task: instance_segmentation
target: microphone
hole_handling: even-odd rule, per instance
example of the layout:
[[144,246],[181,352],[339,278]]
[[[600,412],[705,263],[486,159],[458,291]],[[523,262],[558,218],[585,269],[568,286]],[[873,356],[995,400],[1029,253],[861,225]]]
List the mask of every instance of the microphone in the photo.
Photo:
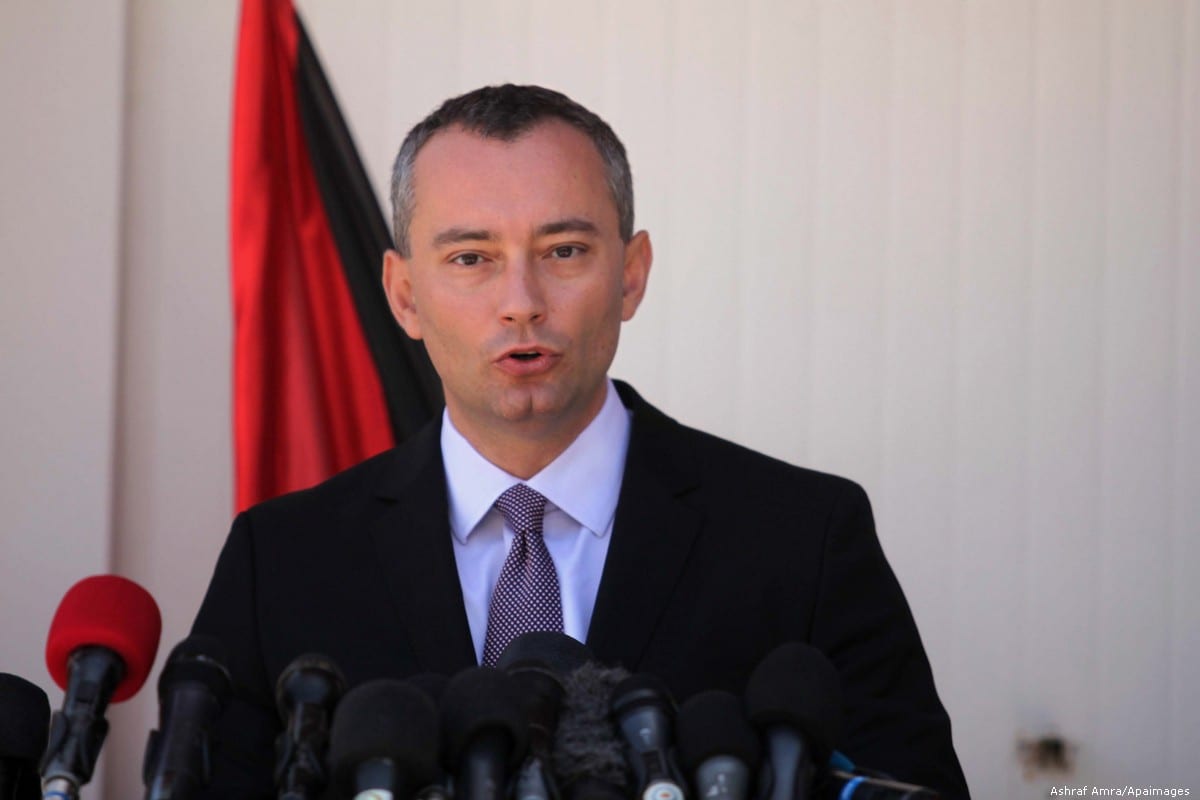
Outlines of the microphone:
[[615,687],[630,675],[622,668],[608,668],[589,661],[570,672],[564,679],[565,694],[560,712],[554,744],[553,763],[558,784],[567,800],[627,800],[630,796],[628,771],[622,746],[609,716],[609,700]]
[[767,743],[768,760],[762,776],[760,790],[768,800],[806,800],[811,797],[817,765],[826,763],[841,733],[842,707],[839,678],[834,667],[822,653],[809,645],[793,642],[776,647],[756,668],[748,681],[745,698],[748,715],[752,723],[763,732]]
[[678,751],[684,770],[692,777],[696,795],[705,798],[722,798],[726,800],[746,800],[750,797],[753,777],[760,764],[760,749],[758,737],[746,718],[742,700],[728,691],[713,690],[694,695],[680,707],[676,722]]
[[81,580],[66,592],[51,622],[45,657],[51,677],[66,693],[62,709],[52,716],[48,744],[40,764],[44,797],[76,799],[80,787],[90,780],[109,725],[103,716],[109,703],[125,701],[141,688],[153,664],[161,631],[161,617],[156,603],[147,591],[132,581],[113,575],[96,575]]
[[507,671],[512,667],[528,662],[535,662],[546,669],[561,677],[565,677],[588,662],[593,661],[593,654],[585,644],[563,633],[550,631],[535,631],[520,635],[509,644],[497,660],[497,668]]
[[[405,682],[426,694],[434,703],[436,707],[440,707],[440,701],[445,688],[449,681],[448,677],[439,673],[425,672],[406,678]],[[413,795],[414,800],[447,800],[450,796],[447,777],[440,763],[436,763],[433,777],[427,785],[418,789]]]
[[16,675],[0,673],[0,800],[35,800],[41,796],[37,767],[38,760],[46,746],[50,714],[50,706],[46,693],[38,686]]
[[508,772],[520,764],[528,745],[528,724],[521,711],[518,690],[512,678],[497,669],[486,667],[476,667],[463,670],[451,679],[443,692],[441,715],[445,746],[448,762],[455,774],[454,795],[457,800],[499,800],[504,796]]
[[225,664],[227,657],[222,643],[213,637],[195,634],[177,644],[168,657],[158,683],[159,711],[159,729],[150,733],[143,762],[143,782],[146,788],[145,800],[187,800],[207,784],[211,776],[211,767],[208,730],[219,717],[231,692],[231,679]]
[[362,684],[348,692],[339,703],[333,722],[330,739],[329,758],[335,784],[346,796],[361,800],[376,800],[380,798],[409,798],[416,791],[431,784],[437,775],[439,730],[438,710],[429,695],[410,684],[395,680],[381,679]]
[[560,707],[565,693],[562,675],[590,659],[591,655],[587,647],[576,640],[559,632],[531,632],[521,635],[512,641],[498,659],[497,666],[511,676],[519,687],[522,710],[529,724],[529,753],[518,774],[515,790],[515,800],[557,800],[559,794],[549,770]]
[[684,800],[683,780],[671,752],[674,702],[667,688],[654,676],[643,673],[626,679],[613,690],[610,707],[619,729],[626,743],[636,778],[636,793],[644,800]]
[[433,700],[435,705],[439,705],[441,697],[449,680],[447,676],[432,672],[424,672],[405,678],[405,682],[423,692]]
[[277,709],[286,726],[276,741],[276,761],[275,778],[280,800],[306,800],[320,795],[328,781],[325,759],[329,738],[329,728],[334,709],[345,690],[345,679],[335,664],[324,655],[306,654],[297,658],[281,673],[276,686]]

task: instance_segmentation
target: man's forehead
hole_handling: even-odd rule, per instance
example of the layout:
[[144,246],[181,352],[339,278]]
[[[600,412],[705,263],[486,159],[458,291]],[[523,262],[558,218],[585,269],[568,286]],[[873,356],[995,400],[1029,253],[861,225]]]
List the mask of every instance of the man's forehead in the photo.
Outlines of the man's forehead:
[[525,220],[532,226],[543,226],[567,218],[588,220],[594,229],[618,233],[617,213],[603,161],[590,137],[562,120],[548,119],[532,126],[513,139],[490,138],[456,124],[433,135],[415,156],[413,171],[413,226],[427,229],[421,235],[440,234],[448,227],[485,228],[489,210],[514,215],[542,203],[537,218]]

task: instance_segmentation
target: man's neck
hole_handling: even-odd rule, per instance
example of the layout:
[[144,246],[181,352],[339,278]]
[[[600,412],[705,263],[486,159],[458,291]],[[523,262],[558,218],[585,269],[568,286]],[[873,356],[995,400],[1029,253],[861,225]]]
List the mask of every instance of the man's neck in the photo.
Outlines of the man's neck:
[[561,455],[596,417],[604,405],[608,389],[607,380],[587,413],[576,418],[574,425],[551,425],[542,420],[534,419],[502,425],[477,424],[470,415],[456,414],[454,408],[448,406],[449,415],[454,426],[479,454],[501,469],[516,477],[526,480],[534,476]]

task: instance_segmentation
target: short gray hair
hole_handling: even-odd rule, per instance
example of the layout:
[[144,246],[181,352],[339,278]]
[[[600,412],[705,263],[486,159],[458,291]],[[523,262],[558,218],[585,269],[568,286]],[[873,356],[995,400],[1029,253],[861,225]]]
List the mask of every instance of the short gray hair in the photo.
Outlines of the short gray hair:
[[587,135],[596,148],[605,167],[607,182],[617,211],[620,237],[627,242],[632,238],[634,215],[632,177],[624,146],[608,124],[595,114],[563,94],[540,86],[507,84],[481,88],[446,101],[410,131],[401,146],[393,167],[391,185],[391,201],[393,209],[393,232],[396,249],[406,258],[411,256],[409,230],[415,206],[415,193],[413,181],[415,159],[421,148],[437,131],[456,125],[487,138],[513,141],[538,123],[550,119],[562,120]]

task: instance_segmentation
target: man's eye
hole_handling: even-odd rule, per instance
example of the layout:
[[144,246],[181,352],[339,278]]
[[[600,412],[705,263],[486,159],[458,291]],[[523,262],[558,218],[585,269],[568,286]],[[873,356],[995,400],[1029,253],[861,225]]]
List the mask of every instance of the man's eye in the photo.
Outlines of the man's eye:
[[555,258],[562,259],[568,259],[580,255],[584,249],[576,245],[561,245],[553,248],[551,253]]
[[480,263],[482,257],[477,253],[463,253],[451,259],[452,262],[463,266],[474,266]]

